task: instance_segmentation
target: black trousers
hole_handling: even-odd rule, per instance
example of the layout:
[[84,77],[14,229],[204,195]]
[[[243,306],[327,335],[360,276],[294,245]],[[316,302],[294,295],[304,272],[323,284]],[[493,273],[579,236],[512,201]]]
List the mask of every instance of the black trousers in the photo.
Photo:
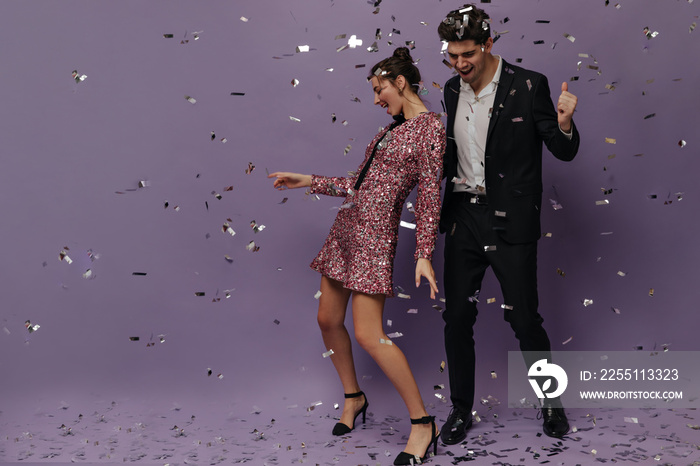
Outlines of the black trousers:
[[548,336],[542,325],[543,320],[538,311],[537,270],[537,242],[522,244],[511,244],[504,241],[492,228],[488,206],[470,203],[467,196],[457,196],[452,204],[454,223],[446,233],[444,256],[444,280],[446,308],[442,315],[445,322],[445,345],[449,376],[451,399],[454,406],[465,412],[471,412],[474,399],[475,361],[475,347],[472,329],[477,317],[477,297],[486,269],[490,266],[499,282],[504,299],[503,306],[504,319],[511,325],[522,351],[538,351],[537,356],[526,357],[526,366],[530,367],[538,358],[549,357],[551,348]]

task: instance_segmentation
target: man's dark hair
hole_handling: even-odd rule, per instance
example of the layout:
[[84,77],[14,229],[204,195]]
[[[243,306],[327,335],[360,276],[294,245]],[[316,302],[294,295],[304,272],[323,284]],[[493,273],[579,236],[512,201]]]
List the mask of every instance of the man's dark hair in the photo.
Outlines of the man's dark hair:
[[476,45],[484,45],[490,36],[490,18],[486,12],[471,4],[466,4],[459,9],[451,11],[438,27],[438,33],[441,40],[447,42],[454,42],[468,40],[473,40]]

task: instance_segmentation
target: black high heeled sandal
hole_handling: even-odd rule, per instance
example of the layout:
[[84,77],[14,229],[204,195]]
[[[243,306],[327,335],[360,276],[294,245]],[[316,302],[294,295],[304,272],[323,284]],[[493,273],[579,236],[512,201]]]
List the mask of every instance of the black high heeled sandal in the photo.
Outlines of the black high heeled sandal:
[[341,436],[351,432],[354,428],[355,424],[355,421],[360,414],[362,414],[362,421],[364,425],[366,418],[366,413],[368,406],[368,401],[366,396],[361,390],[360,392],[349,394],[344,395],[345,398],[355,398],[361,396],[365,396],[365,402],[361,409],[356,413],[353,422],[353,428],[339,422],[333,427],[332,434],[336,436]]
[[431,440],[426,449],[425,454],[421,457],[405,452],[401,452],[396,458],[393,464],[397,466],[404,465],[408,465],[421,464],[428,457],[428,453],[432,445],[434,447],[433,456],[437,455],[437,440],[439,437],[439,432],[436,433],[435,416],[426,416],[418,419],[411,419],[411,424],[431,424],[432,430],[432,435]]

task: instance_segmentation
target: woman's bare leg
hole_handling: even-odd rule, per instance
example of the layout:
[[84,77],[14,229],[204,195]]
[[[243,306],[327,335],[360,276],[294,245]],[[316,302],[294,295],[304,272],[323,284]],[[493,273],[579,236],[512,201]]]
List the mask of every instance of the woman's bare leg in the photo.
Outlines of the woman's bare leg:
[[[383,311],[385,295],[370,295],[358,292],[354,292],[352,296],[352,306],[355,335],[358,342],[371,356],[394,385],[407,407],[410,418],[414,419],[421,418],[428,415],[413,375],[403,352],[394,343],[386,344],[390,340],[383,331]],[[411,433],[405,451],[414,455],[423,456],[432,437],[432,424],[417,424],[411,426]]]
[[[346,394],[355,393],[361,390],[358,383],[355,370],[350,338],[344,323],[348,303],[351,291],[343,287],[340,282],[322,276],[319,301],[318,322],[326,349],[334,351],[330,357],[336,369]],[[353,429],[355,414],[361,409],[365,402],[365,397],[360,397],[345,399],[343,411],[339,421]]]

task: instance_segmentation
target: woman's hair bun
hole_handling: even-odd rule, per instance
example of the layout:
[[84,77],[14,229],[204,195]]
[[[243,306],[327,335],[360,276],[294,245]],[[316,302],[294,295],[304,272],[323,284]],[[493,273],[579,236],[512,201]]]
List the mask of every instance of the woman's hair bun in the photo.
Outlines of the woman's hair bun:
[[383,79],[388,79],[392,82],[400,76],[404,77],[412,87],[418,89],[422,80],[420,72],[414,63],[409,50],[407,47],[400,47],[395,49],[391,57],[386,58],[373,66],[367,78],[370,81],[374,76]]
[[413,60],[407,47],[397,47],[393,53],[393,57],[399,59],[403,61],[407,61],[413,64]]

